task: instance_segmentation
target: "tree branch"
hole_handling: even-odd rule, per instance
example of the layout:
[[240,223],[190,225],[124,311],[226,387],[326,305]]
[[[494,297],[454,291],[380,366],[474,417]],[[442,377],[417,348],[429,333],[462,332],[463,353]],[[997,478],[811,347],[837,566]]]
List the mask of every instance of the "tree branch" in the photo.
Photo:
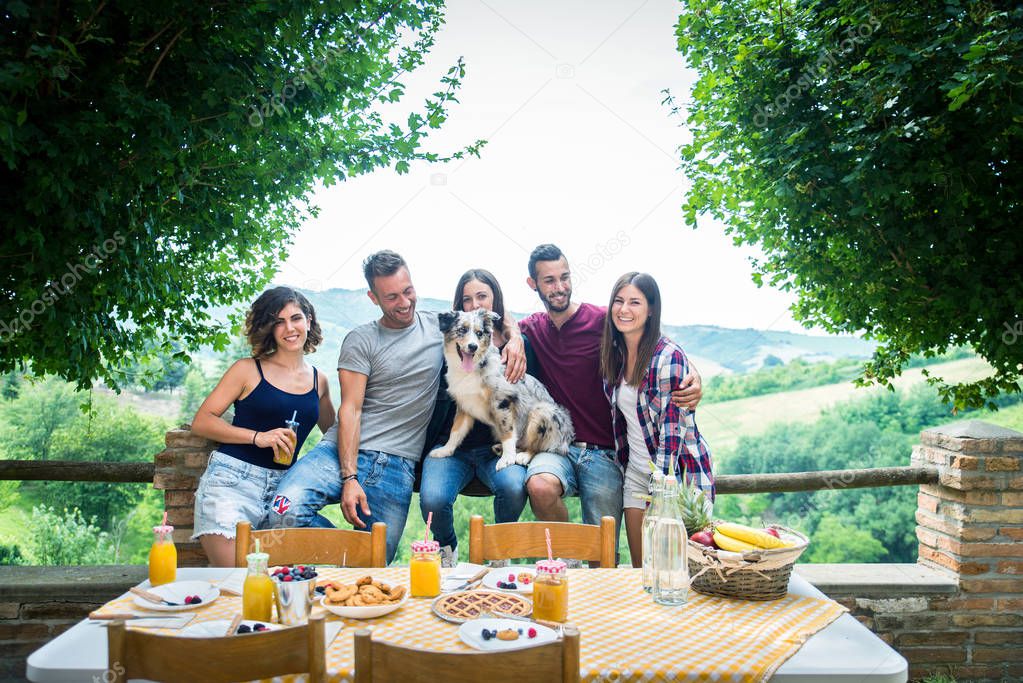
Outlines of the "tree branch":
[[183,34],[187,27],[183,27],[174,36],[160,55],[149,74],[145,86],[148,88],[152,81],[155,75],[155,73],[180,36]]

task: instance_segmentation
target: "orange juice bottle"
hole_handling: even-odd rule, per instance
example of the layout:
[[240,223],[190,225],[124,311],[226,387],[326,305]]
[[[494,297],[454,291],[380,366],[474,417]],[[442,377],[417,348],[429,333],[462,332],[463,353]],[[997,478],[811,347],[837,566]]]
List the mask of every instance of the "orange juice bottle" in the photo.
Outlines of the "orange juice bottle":
[[537,572],[533,587],[533,609],[532,616],[536,619],[558,622],[566,622],[568,610],[568,597],[567,564],[559,560],[546,560],[537,562],[536,568]]
[[269,554],[260,552],[254,552],[246,555],[248,568],[246,577],[243,585],[243,604],[242,613],[243,619],[265,622],[270,622],[272,617],[273,593],[273,583],[269,576],[267,569]]
[[176,578],[177,558],[176,549],[172,538],[173,526],[166,525],[166,512],[164,518],[164,524],[153,526],[154,540],[149,553],[148,562],[149,582],[153,586],[174,582]]
[[410,592],[413,597],[437,597],[441,591],[441,563],[439,542],[433,540],[425,541],[414,541],[411,545],[412,555],[409,568],[410,572]]

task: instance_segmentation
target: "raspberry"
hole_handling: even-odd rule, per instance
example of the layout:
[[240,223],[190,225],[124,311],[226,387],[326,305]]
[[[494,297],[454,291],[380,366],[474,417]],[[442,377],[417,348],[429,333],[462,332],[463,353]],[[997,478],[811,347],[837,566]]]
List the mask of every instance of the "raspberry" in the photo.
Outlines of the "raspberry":
[[537,634],[537,632],[535,628],[530,627],[528,630],[527,634],[529,639],[535,638]]
[[496,583],[496,587],[499,589],[504,589],[506,585],[504,581],[498,580]]
[[293,581],[293,577],[289,574],[288,575],[284,575],[281,580],[284,582],[289,582]]

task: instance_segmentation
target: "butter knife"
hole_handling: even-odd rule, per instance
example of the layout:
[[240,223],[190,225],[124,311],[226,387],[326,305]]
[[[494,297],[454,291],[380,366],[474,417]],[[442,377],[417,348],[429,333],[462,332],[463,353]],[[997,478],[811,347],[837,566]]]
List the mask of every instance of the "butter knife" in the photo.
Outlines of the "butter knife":
[[485,567],[467,580],[452,590],[452,592],[467,589],[470,585],[479,581],[489,573],[490,569],[489,567]]

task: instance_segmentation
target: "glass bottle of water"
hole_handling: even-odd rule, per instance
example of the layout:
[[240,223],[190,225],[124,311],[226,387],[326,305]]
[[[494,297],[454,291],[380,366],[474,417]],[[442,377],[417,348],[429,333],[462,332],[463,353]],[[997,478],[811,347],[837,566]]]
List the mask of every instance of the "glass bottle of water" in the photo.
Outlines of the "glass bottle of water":
[[651,592],[653,584],[653,546],[652,533],[655,522],[661,514],[664,479],[663,473],[655,470],[651,475],[650,493],[651,501],[645,513],[642,526],[642,584],[645,592]]
[[688,535],[684,525],[680,508],[678,484],[672,473],[665,480],[662,492],[661,514],[654,523],[651,534],[653,580],[652,591],[654,602],[665,605],[681,605],[686,603],[688,598],[689,576],[686,552]]

